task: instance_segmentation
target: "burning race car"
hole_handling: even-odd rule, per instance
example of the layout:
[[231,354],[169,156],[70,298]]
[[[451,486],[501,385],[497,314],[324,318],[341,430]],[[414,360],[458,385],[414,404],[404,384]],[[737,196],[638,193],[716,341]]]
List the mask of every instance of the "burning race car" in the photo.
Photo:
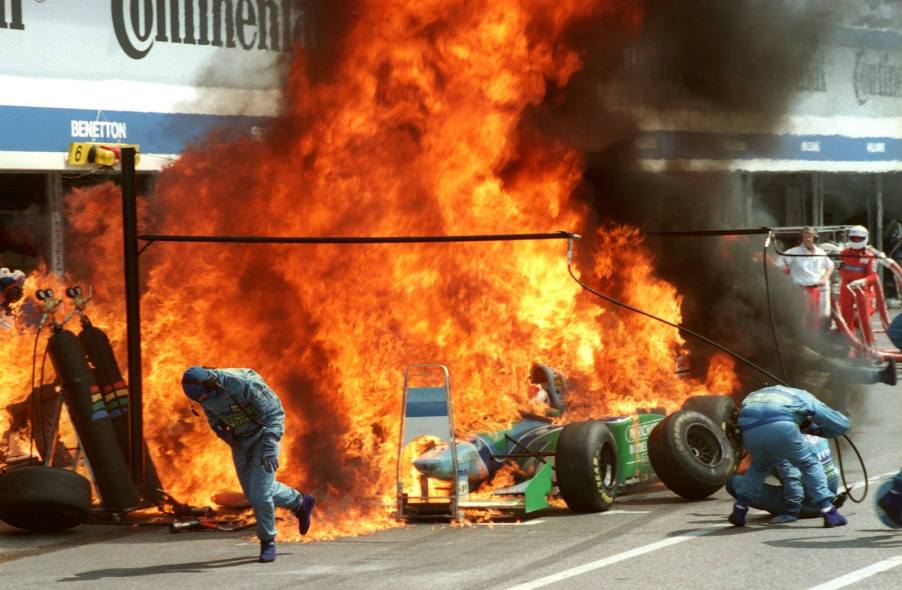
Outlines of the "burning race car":
[[[531,369],[530,379],[547,397],[547,416],[527,414],[504,430],[478,434],[465,441],[455,441],[447,369],[439,365],[414,365],[406,371],[397,485],[397,516],[402,519],[436,518],[460,518],[463,508],[516,508],[528,513],[548,507],[550,497],[560,496],[573,512],[601,512],[609,509],[619,493],[657,476],[671,491],[689,500],[703,499],[721,488],[736,470],[740,449],[734,402],[728,396],[698,396],[688,399],[680,410],[668,416],[660,409],[644,411],[631,416],[616,416],[555,425],[549,417],[565,413],[566,382],[561,374],[539,363]],[[402,480],[404,448],[414,440],[427,435],[443,441],[412,460],[418,479],[408,491]],[[469,490],[491,480],[506,464],[514,474],[515,484],[493,491],[491,500],[470,499]],[[411,387],[411,369],[443,372],[443,383],[435,387]],[[434,482],[446,482],[443,489]]]

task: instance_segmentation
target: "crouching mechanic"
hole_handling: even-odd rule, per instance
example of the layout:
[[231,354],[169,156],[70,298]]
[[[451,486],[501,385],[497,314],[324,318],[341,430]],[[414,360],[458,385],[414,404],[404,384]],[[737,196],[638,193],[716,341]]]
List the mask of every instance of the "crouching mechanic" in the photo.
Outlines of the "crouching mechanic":
[[[882,494],[878,499],[879,508],[884,511],[886,515],[897,527],[902,528],[902,468],[893,479],[891,487]],[[889,522],[883,521],[888,525],[892,526]]]
[[238,478],[243,491],[254,512],[257,522],[257,533],[261,545],[260,562],[273,562],[276,554],[275,506],[291,509],[298,519],[300,535],[304,535],[308,532],[315,499],[275,480],[275,473],[278,468],[279,442],[283,434],[285,413],[279,398],[258,373],[250,369],[215,369],[195,366],[187,369],[182,378],[183,391],[191,399],[201,404],[211,427],[218,437],[230,445]]
[[812,503],[819,511],[827,528],[848,524],[832,503],[834,495],[829,489],[824,468],[802,433],[829,438],[840,436],[849,428],[849,422],[845,416],[829,407],[804,390],[780,386],[770,386],[751,393],[742,402],[738,420],[742,435],[742,443],[751,456],[752,463],[740,485],[736,485],[736,502],[728,521],[735,526],[744,526],[748,508],[761,491],[766,476],[784,460],[799,470],[803,489],[810,494]]
[[[881,495],[878,499],[879,506],[885,513],[887,517],[899,527],[902,527],[902,468],[892,480],[892,486]],[[887,335],[896,348],[902,349],[902,314],[898,314],[892,321],[887,330]]]
[[[751,507],[769,512],[775,516],[768,523],[773,524],[783,524],[793,522],[801,518],[810,518],[820,516],[819,508],[813,502],[813,495],[811,491],[804,488],[801,477],[801,472],[785,459],[777,462],[774,472],[782,485],[763,484],[760,491],[750,502]],[[833,462],[832,454],[827,440],[813,435],[804,435],[810,450],[821,463],[824,469],[828,488],[835,497],[839,487],[840,476]],[[735,498],[737,488],[742,489],[745,479],[745,475],[735,475],[726,483],[726,490]],[[844,502],[845,496],[831,501],[838,508]]]

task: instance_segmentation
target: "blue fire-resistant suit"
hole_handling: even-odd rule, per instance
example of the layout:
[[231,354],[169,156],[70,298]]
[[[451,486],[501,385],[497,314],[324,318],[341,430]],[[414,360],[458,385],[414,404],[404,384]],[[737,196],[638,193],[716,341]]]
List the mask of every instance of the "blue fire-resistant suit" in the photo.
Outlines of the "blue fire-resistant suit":
[[842,414],[832,409],[804,390],[780,386],[770,386],[751,393],[743,400],[738,420],[742,435],[743,446],[749,451],[752,462],[740,486],[736,487],[737,503],[748,506],[759,493],[767,474],[783,460],[798,468],[804,491],[809,494],[811,503],[819,509],[830,507],[834,495],[829,488],[823,466],[803,436],[800,427],[805,427],[808,432],[827,438],[834,438],[844,433],[849,427],[848,419]]
[[[895,347],[902,350],[902,314],[898,314],[891,322],[886,332],[888,337]],[[902,468],[893,479],[893,490],[902,493]]]
[[285,413],[279,398],[258,373],[250,369],[207,369],[217,377],[221,391],[203,401],[202,405],[210,425],[219,437],[231,446],[233,459],[240,483],[246,497],[253,509],[257,520],[257,534],[261,542],[273,540],[276,534],[274,506],[297,510],[300,504],[301,497],[298,491],[275,480],[275,473],[267,471],[263,465],[263,454],[274,453],[277,458],[279,442],[283,434]]
[[893,480],[893,485],[892,489],[898,493],[902,493],[902,468],[894,477]]
[[[751,507],[767,511],[775,515],[796,515],[802,517],[820,516],[819,507],[814,504],[812,494],[804,489],[801,478],[801,472],[785,460],[780,460],[775,467],[776,474],[782,485],[763,484],[759,494],[750,501]],[[828,441],[820,437],[804,435],[808,446],[823,466],[828,488],[835,497],[839,487],[840,477],[833,460]],[[726,483],[726,490],[736,498],[736,490],[744,487],[745,475],[735,475]]]

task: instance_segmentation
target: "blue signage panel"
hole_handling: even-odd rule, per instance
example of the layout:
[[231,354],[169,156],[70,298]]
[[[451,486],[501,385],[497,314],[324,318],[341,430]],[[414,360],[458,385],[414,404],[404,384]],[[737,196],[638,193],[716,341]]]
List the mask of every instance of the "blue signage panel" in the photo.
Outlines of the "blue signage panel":
[[272,119],[265,117],[120,111],[11,106],[0,105],[0,151],[29,152],[66,152],[71,141],[117,142],[138,144],[142,153],[167,154],[180,154],[189,144],[202,138],[213,130],[225,133],[225,137],[248,137],[255,126],[264,125]]
[[665,160],[710,160],[737,161],[754,159],[780,161],[888,162],[902,162],[902,138],[886,137],[872,137],[862,138],[837,135],[802,135],[753,133],[739,134],[687,131],[650,131],[642,134],[637,141],[640,157],[644,159]]

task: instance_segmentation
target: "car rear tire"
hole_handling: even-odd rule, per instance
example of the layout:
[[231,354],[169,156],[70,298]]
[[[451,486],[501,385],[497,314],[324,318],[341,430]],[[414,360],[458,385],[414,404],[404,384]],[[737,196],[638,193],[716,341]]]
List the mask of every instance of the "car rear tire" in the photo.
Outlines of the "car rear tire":
[[29,466],[11,470],[0,476],[0,519],[13,526],[19,528],[42,532],[63,530],[79,525],[87,519],[91,504],[91,486],[87,479],[73,471],[41,466]]
[[595,421],[570,423],[563,427],[558,439],[555,454],[555,473],[560,494],[570,509],[575,512],[599,512],[608,510],[612,505],[619,489],[616,441],[605,423]]
[[689,500],[698,500],[708,497],[722,487],[735,472],[737,464],[736,454],[725,432],[708,417],[694,410],[681,410],[667,417],[652,430],[648,440],[649,460],[659,479],[673,492]]
[[742,452],[741,437],[737,421],[737,408],[731,397],[723,395],[700,395],[688,398],[683,404],[682,409],[696,411],[708,417],[725,432],[737,455]]

